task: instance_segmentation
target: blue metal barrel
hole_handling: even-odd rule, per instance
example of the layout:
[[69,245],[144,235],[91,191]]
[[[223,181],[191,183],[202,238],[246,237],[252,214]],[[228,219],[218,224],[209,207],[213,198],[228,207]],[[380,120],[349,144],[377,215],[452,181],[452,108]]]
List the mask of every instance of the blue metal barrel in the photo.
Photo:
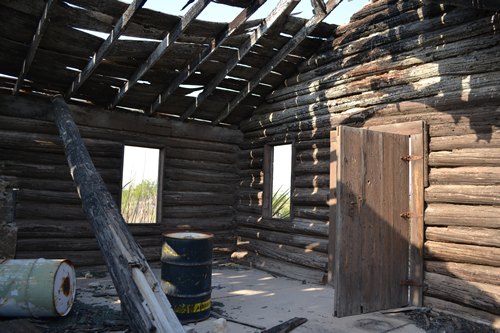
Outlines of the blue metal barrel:
[[163,291],[165,292],[178,318],[182,323],[197,322],[208,318],[211,310],[211,285],[212,263],[213,235],[209,233],[195,232],[174,232],[163,234],[163,239],[161,261],[161,282]]

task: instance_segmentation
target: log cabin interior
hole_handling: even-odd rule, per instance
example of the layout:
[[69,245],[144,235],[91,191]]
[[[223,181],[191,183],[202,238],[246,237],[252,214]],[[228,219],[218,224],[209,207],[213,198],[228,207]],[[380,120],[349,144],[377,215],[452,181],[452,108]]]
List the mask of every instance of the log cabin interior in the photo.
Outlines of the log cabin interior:
[[[401,307],[424,308],[483,324],[486,330],[500,329],[500,2],[493,0],[371,0],[342,26],[323,22],[342,0],[315,0],[309,19],[299,18],[294,11],[300,0],[280,0],[264,18],[252,18],[266,0],[193,0],[180,16],[145,8],[145,0],[126,3],[115,0],[7,0],[0,2],[0,250],[5,258],[66,258],[79,270],[106,264],[134,331],[181,332],[178,324],[163,324],[161,317],[143,315],[140,308],[148,296],[162,306],[164,296],[148,265],[161,262],[163,233],[181,231],[213,233],[213,259],[219,263],[234,263],[332,289],[330,314],[338,318]],[[134,221],[123,208],[134,188],[127,187],[126,165],[138,157],[125,158],[132,147],[153,151],[154,197],[146,203],[153,210]],[[233,20],[227,23],[207,22],[196,17],[213,4],[236,11]],[[273,181],[280,176],[288,181],[282,193]],[[145,297],[144,286],[153,291]],[[338,332],[328,326],[323,332]]]

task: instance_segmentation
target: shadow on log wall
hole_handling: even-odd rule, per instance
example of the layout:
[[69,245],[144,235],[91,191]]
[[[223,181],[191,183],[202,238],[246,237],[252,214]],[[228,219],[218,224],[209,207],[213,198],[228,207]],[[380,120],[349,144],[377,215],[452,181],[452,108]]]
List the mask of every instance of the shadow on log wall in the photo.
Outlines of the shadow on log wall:
[[[500,61],[500,17],[498,13],[411,1],[381,0],[370,4],[352,17],[349,24],[338,27],[334,35],[317,54],[303,63],[297,73],[267,97],[267,103],[255,111],[251,118],[241,123],[245,138],[240,155],[240,197],[237,219],[245,237],[255,239],[269,230],[279,233],[279,238],[258,239],[273,247],[293,246],[300,255],[314,257],[311,263],[287,255],[290,270],[273,268],[278,255],[263,251],[253,260],[262,266],[268,261],[271,270],[293,275],[296,270],[316,281],[326,269],[319,269],[316,262],[325,258],[321,246],[327,239],[327,233],[309,232],[328,223],[329,132],[339,125],[368,126],[422,120],[427,123],[429,144],[426,156],[429,171],[425,196],[425,304],[493,321],[499,314],[490,307],[470,302],[474,294],[488,294],[498,309],[500,298],[498,279],[492,277],[500,270],[500,223],[497,217],[500,212],[500,186],[498,182],[500,171],[500,99],[499,95]],[[297,150],[295,181],[296,189],[292,198],[296,221],[279,223],[262,220],[259,199],[262,189],[262,148],[267,143],[293,142]],[[247,228],[250,223],[254,229],[250,235]]]

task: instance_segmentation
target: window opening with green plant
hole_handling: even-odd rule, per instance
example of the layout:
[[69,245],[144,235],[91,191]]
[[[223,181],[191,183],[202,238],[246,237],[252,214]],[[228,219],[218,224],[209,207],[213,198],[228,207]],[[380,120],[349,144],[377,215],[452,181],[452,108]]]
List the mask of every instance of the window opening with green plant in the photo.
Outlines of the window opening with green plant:
[[124,146],[123,172],[122,183],[121,212],[124,218],[127,223],[157,223],[158,192],[159,174],[159,165],[160,149],[132,146]]
[[272,172],[272,200],[271,204],[272,218],[285,219],[291,219],[291,183],[292,161],[292,144],[286,144],[284,145],[277,145],[273,147]]

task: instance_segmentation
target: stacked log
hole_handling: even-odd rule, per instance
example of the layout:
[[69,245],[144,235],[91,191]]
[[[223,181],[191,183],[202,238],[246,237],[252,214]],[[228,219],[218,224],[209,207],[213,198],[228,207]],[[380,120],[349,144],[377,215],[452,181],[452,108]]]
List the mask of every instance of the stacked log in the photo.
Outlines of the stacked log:
[[16,179],[7,179],[4,177],[0,177],[0,233],[2,236],[2,240],[0,243],[0,259],[11,259],[15,257],[17,237],[17,228],[14,221],[15,203],[15,196],[13,188]]
[[237,261],[262,269],[290,277],[312,282],[323,282],[327,271],[328,251],[328,201],[329,161],[318,162],[318,157],[324,156],[324,147],[321,153],[310,150],[308,145],[300,146],[295,144],[295,170],[294,189],[290,197],[294,217],[292,221],[283,221],[262,217],[263,173],[263,147],[259,146],[254,149],[244,149],[239,153],[240,179],[240,187],[237,218],[238,226],[239,246],[242,250],[250,253]]
[[[294,247],[293,254],[304,245],[296,242],[297,236],[316,237],[318,245],[328,236],[293,227],[286,221],[270,223],[261,218],[260,198],[263,187],[262,153],[264,145],[293,142],[296,149],[294,207],[295,217],[312,221],[311,229],[328,220],[328,202],[329,178],[329,133],[341,124],[364,127],[420,120],[424,120],[428,128],[428,174],[426,179],[425,244],[425,302],[440,308],[446,306],[462,313],[491,322],[498,317],[498,272],[500,253],[499,233],[500,227],[500,100],[498,92],[500,73],[500,36],[497,32],[500,27],[499,13],[426,3],[419,1],[380,0],[369,4],[353,16],[350,23],[337,28],[331,39],[312,57],[299,66],[297,74],[287,79],[284,85],[267,96],[267,104],[258,108],[250,118],[240,124],[245,138],[240,155],[241,175],[238,221],[245,233],[244,240],[260,245],[242,247],[253,248],[259,262],[269,259],[282,260],[317,273],[322,251],[312,250],[318,253],[310,264],[295,255],[277,258],[265,250],[258,252],[264,241],[265,248]],[[270,238],[265,236],[267,230],[292,235]]]
[[[163,232],[177,230],[195,230],[215,233],[215,257],[227,257],[235,247],[234,208],[238,177],[235,165],[240,135],[238,131],[227,129],[213,130],[210,126],[191,124],[178,125],[174,122],[101,110],[73,106],[71,110],[95,165],[117,203],[121,200],[121,179],[124,145],[136,145],[163,149],[162,220],[152,224],[129,225],[129,228],[149,260],[159,260]],[[45,103],[50,106],[50,101],[2,96],[0,100],[0,175],[16,177],[19,190],[17,197],[16,222],[18,229],[17,258],[45,257],[50,258],[66,257],[79,266],[104,264],[90,224],[86,221],[77,191],[73,183],[56,127],[43,111]]]

